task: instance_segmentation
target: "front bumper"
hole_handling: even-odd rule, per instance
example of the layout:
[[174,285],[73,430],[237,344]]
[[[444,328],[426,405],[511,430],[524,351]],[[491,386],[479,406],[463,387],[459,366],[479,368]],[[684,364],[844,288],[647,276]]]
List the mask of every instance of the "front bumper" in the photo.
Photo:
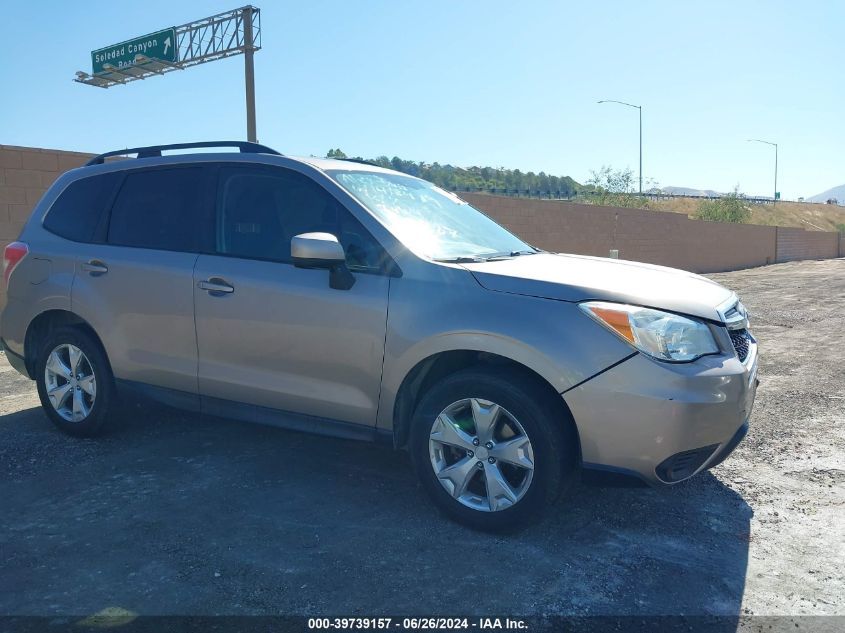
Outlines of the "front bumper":
[[687,364],[663,363],[638,354],[584,383],[562,394],[576,422],[581,444],[583,467],[635,476],[653,485],[677,483],[719,463],[737,446],[744,436],[756,393],[757,379],[757,345],[753,344],[744,363],[736,357],[708,356]]

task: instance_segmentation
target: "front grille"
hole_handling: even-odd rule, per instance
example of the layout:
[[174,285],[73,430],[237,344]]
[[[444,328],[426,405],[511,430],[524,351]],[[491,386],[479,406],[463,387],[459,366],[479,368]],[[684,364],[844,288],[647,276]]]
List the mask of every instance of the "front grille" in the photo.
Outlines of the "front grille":
[[741,329],[739,330],[730,330],[729,333],[734,348],[740,361],[744,362],[748,356],[750,348],[751,339],[750,335],[746,329]]

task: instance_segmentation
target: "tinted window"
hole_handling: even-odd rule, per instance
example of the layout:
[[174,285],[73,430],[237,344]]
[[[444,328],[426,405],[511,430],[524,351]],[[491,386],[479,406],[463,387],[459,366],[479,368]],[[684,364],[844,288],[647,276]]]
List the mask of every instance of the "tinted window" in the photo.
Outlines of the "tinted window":
[[102,214],[112,197],[121,177],[119,172],[88,177],[73,182],[64,190],[53,204],[44,221],[44,227],[51,232],[68,239],[81,242],[88,242],[92,240],[95,229]]
[[225,168],[221,170],[217,236],[218,252],[236,256],[285,262],[291,262],[290,248],[291,238],[299,234],[309,232],[326,232],[336,235],[346,251],[348,266],[361,270],[380,270],[385,252],[360,223],[327,192],[313,181],[303,175],[283,170],[257,170],[242,168]]
[[202,224],[202,188],[203,168],[193,167],[130,172],[126,177],[112,208],[108,232],[108,242],[112,244],[164,250],[171,250],[191,252],[199,249]]

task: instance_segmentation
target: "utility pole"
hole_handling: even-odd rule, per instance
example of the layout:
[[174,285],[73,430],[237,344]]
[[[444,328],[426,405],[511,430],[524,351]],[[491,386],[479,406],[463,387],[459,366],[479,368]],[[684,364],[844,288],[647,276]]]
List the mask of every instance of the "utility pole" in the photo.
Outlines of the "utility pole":
[[641,106],[615,100],[599,100],[598,104],[607,103],[614,103],[638,109],[639,113],[639,195],[642,195],[643,191],[642,185],[643,183],[642,158],[642,108]]
[[247,130],[247,140],[250,142],[257,142],[255,101],[254,60],[254,54],[255,50],[253,38],[253,7],[247,6],[243,8],[242,14],[244,33],[244,58],[245,80],[246,108]]

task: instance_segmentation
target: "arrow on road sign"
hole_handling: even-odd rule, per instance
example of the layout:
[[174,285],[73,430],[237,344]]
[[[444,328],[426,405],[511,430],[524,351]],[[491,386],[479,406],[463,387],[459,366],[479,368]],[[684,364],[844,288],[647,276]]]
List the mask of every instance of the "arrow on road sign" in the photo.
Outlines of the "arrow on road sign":
[[164,45],[164,54],[166,55],[168,50],[171,45],[171,38],[169,37],[165,40]]

